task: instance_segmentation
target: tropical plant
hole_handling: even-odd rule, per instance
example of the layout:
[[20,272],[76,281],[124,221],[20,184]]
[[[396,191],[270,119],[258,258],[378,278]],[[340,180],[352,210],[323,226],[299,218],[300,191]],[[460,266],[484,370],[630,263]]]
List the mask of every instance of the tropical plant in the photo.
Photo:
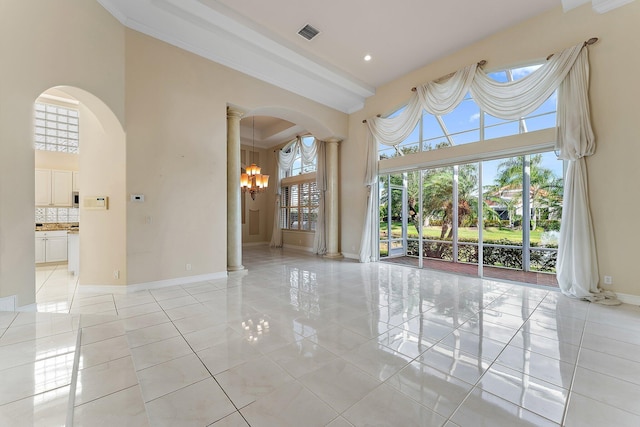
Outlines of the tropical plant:
[[[530,186],[531,230],[536,230],[537,222],[542,216],[548,217],[550,212],[555,212],[557,216],[561,216],[562,194],[562,179],[556,176],[552,170],[541,166],[542,160],[542,154],[530,155],[529,169],[530,177]],[[487,199],[506,207],[509,215],[509,225],[513,226],[517,207],[522,206],[524,167],[523,156],[507,158],[498,165],[497,175],[493,184],[486,186],[484,191]]]

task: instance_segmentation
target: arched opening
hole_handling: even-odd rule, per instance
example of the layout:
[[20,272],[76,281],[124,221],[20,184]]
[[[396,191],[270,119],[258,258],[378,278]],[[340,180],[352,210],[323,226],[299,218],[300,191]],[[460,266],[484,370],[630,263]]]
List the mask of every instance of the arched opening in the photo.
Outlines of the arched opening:
[[[35,119],[36,217],[36,224],[42,224],[41,229],[74,229],[66,238],[68,269],[78,275],[78,284],[83,285],[126,285],[126,156],[125,133],[118,119],[104,102],[92,94],[80,88],[68,86],[57,86],[45,90],[35,101]],[[42,188],[43,179],[39,181],[38,174],[45,176],[49,171],[63,177],[59,182],[50,182],[51,189],[70,197],[56,200],[44,200]],[[36,261],[61,260],[62,243],[57,247],[58,257],[47,258],[41,251],[49,248],[45,245],[40,246],[36,237]]]

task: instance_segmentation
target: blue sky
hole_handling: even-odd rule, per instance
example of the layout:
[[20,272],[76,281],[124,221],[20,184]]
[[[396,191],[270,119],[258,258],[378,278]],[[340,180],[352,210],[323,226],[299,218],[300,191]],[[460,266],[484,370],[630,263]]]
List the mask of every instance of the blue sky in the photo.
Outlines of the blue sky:
[[[520,125],[519,121],[506,120],[497,118],[481,112],[478,106],[469,95],[450,113],[441,117],[447,132],[455,145],[480,142],[480,116],[484,114],[484,139],[491,139],[520,133]],[[524,124],[527,132],[556,127],[556,114],[557,96],[555,92],[551,97],[544,102],[539,108],[524,119]],[[423,144],[430,145],[433,149],[437,144],[448,141],[444,131],[437,118],[424,112],[422,120],[422,134]],[[542,167],[553,170],[557,177],[562,176],[563,163],[557,160],[555,154],[551,152],[543,155]],[[496,169],[501,160],[484,162],[483,179],[484,185],[491,184],[496,176]],[[514,81],[527,76],[542,65],[534,65],[510,70]],[[420,123],[401,145],[418,144],[420,137]],[[497,81],[505,82],[509,80],[506,70],[488,74]],[[391,116],[395,116],[397,112]]]

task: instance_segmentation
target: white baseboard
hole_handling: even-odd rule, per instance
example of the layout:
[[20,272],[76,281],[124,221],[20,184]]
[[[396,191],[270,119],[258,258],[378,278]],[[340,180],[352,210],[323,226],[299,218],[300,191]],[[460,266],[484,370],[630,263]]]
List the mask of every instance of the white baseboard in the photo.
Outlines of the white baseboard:
[[265,242],[255,242],[243,243],[242,245],[243,247],[262,246],[267,246],[271,243],[270,242]]
[[283,248],[286,249],[299,251],[308,252],[313,254],[314,253],[314,249],[311,247],[300,246],[287,244],[283,244]]
[[82,285],[78,286],[78,293],[103,293],[124,294],[144,290],[155,289],[172,286],[188,284],[192,283],[223,279],[228,277],[227,272],[225,271],[215,273],[183,277],[150,282],[146,282],[128,285]]
[[359,260],[359,254],[352,253],[342,252],[342,256],[343,254],[344,258],[346,258]]
[[624,303],[634,305],[639,305],[640,307],[640,297],[639,295],[635,295],[619,293],[615,292],[617,293],[615,293],[619,300],[623,302]]
[[0,311],[15,311],[16,309],[16,295],[0,298]]

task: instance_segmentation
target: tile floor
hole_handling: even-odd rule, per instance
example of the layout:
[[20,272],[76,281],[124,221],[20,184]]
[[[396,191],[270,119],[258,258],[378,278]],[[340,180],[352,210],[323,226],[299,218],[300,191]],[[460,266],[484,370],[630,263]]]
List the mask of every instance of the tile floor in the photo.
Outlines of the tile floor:
[[13,426],[333,426],[590,426],[640,426],[640,308],[633,306],[608,307],[571,300],[552,289],[541,289],[389,264],[361,264],[348,260],[338,261],[263,247],[245,248],[245,259],[251,259],[249,274],[220,280],[125,294],[91,294],[78,290],[75,278],[67,274],[65,266],[37,268],[37,313],[0,312],[0,425]]

